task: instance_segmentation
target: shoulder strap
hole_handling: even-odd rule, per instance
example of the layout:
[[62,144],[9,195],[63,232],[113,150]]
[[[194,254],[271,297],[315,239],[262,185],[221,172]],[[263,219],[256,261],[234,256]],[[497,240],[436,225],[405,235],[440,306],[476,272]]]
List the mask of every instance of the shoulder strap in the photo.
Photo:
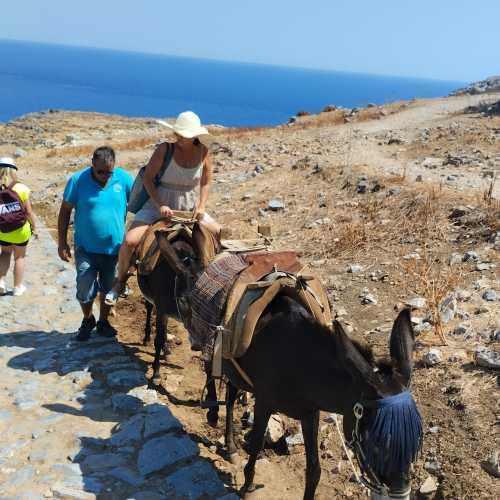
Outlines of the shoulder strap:
[[167,141],[166,146],[166,150],[164,158],[163,163],[158,173],[157,178],[161,180],[161,178],[165,172],[173,156],[174,148],[174,144],[172,143],[168,143]]

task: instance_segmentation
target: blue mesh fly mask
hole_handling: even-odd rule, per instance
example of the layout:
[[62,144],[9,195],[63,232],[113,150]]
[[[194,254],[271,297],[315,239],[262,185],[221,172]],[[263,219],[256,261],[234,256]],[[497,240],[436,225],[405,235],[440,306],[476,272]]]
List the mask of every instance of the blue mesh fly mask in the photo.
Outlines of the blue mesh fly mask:
[[[396,497],[404,497],[410,492],[391,492],[380,478],[395,473],[401,473],[405,472],[409,464],[414,461],[422,445],[423,434],[421,417],[416,405],[409,391],[405,391],[399,394],[372,401],[364,401],[356,403],[353,408],[355,419],[352,435],[352,439],[348,444],[355,454],[361,470],[361,482],[372,491],[381,495]],[[365,428],[361,429],[365,408],[376,411]]]

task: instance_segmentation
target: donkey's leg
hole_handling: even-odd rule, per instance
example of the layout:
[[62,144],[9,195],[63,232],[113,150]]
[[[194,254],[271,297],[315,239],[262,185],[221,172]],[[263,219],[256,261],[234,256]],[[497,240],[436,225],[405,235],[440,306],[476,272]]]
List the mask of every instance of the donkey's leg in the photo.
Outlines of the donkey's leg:
[[306,483],[304,495],[304,500],[314,500],[315,492],[320,479],[321,471],[318,454],[318,437],[319,415],[319,411],[315,411],[301,419],[301,423],[305,446],[306,454]]
[[150,341],[151,337],[151,322],[153,306],[148,300],[145,300],[146,314],[145,331],[145,335],[143,341],[143,345],[148,345]]
[[234,427],[233,414],[234,404],[239,392],[237,388],[228,381],[226,389],[226,418],[225,441],[226,449],[231,463],[235,463],[237,456],[237,449],[234,440]]
[[250,453],[249,460],[244,469],[245,481],[240,493],[244,499],[246,494],[246,493],[254,489],[253,482],[255,471],[255,466],[259,453],[261,450],[263,445],[265,433],[269,419],[271,415],[271,411],[260,402],[256,395],[256,401],[254,409],[254,423],[251,434],[249,447]]
[[161,385],[160,366],[160,361],[161,353],[164,348],[166,340],[166,336],[167,316],[163,313],[162,309],[156,306],[156,334],[154,343],[155,347],[155,357],[153,363],[153,372],[152,383],[155,385]]
[[212,427],[216,428],[218,421],[218,412],[217,397],[216,384],[215,379],[213,379],[211,375],[212,371],[212,363],[206,361],[204,365],[205,366],[207,389],[207,403],[213,403],[213,406],[209,407],[206,418],[207,418],[207,423]]

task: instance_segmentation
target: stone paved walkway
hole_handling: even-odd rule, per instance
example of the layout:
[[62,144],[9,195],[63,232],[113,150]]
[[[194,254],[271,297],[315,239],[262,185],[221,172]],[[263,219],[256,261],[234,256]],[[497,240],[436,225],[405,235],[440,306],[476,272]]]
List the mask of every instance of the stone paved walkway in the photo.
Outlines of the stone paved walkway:
[[181,424],[171,413],[168,407],[158,401],[156,392],[147,388],[145,376],[140,366],[117,341],[92,336],[89,342],[81,344],[72,340],[82,318],[74,296],[74,270],[58,259],[55,245],[45,228],[41,227],[41,238],[29,245],[27,264],[27,293],[21,297],[14,297],[10,294],[0,297],[0,499],[33,499],[52,498],[85,499],[134,499],[139,500],[213,498],[234,499],[238,497],[227,490],[210,462],[200,457],[197,444],[186,435]]

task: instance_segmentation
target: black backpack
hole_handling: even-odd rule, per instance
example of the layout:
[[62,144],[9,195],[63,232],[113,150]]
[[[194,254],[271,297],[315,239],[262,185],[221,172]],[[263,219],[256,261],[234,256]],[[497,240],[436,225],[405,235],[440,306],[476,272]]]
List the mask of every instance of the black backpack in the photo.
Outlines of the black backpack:
[[8,187],[3,184],[0,188],[0,231],[4,233],[9,233],[22,227],[27,222],[27,214],[26,209],[17,192],[13,190],[14,184]]
[[[149,198],[149,195],[144,187],[143,180],[145,169],[144,165],[139,171],[134,181],[129,197],[127,211],[135,214],[140,210]],[[166,149],[163,163],[158,173],[155,178],[154,182],[157,187],[160,183],[161,178],[166,170],[174,152],[174,144],[170,143],[166,143]]]

